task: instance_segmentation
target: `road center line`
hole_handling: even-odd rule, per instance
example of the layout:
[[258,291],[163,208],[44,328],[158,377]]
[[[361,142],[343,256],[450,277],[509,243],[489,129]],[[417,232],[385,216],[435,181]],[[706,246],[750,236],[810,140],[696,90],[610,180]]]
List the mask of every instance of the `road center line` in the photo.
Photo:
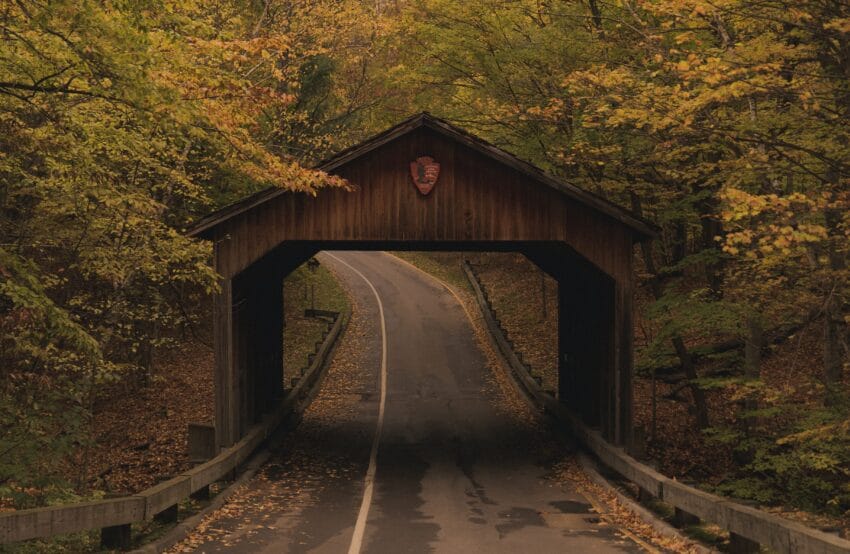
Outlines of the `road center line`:
[[373,494],[378,450],[383,428],[385,411],[387,380],[387,342],[386,323],[382,301],[374,285],[363,273],[335,255],[325,252],[325,254],[346,266],[362,278],[372,291],[377,301],[380,316],[382,345],[381,372],[381,388],[378,419],[371,450],[369,463],[365,479],[364,493],[349,549],[347,554],[359,554],[361,550],[367,521]]

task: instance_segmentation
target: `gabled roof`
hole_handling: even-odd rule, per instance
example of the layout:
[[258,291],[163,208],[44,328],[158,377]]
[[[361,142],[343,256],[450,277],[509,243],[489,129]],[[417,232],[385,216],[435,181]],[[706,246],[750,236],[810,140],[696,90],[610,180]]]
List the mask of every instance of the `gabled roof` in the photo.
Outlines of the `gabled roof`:
[[[576,201],[608,216],[628,227],[642,240],[657,236],[658,228],[612,202],[551,175],[539,168],[453,125],[426,112],[422,112],[403,121],[395,126],[341,152],[318,164],[315,168],[329,173],[343,165],[419,128],[427,128],[467,146],[491,159],[515,169],[535,181],[552,188]],[[221,223],[289,191],[278,187],[269,187],[212,213],[195,222],[186,233],[191,236],[206,236],[207,232]]]

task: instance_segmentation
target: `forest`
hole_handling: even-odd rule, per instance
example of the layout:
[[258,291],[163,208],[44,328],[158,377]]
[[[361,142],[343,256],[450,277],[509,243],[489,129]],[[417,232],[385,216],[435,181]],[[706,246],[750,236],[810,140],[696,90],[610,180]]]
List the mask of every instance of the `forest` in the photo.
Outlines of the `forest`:
[[102,497],[104,493],[90,476],[96,405],[115,384],[143,388],[157,379],[155,359],[179,343],[204,337],[216,276],[209,264],[211,245],[183,234],[194,219],[268,185],[309,193],[346,183],[312,168],[322,159],[419,111],[430,111],[566,181],[623,206],[660,227],[660,239],[634,250],[640,288],[635,323],[636,371],[648,388],[662,382],[668,402],[682,408],[689,431],[686,443],[661,446],[664,411],[652,392],[652,412],[641,415],[650,451],[659,461],[676,451],[671,470],[730,497],[826,516],[846,527],[850,517],[850,41],[850,3],[840,0],[344,0],[6,0],[0,11],[0,511]]

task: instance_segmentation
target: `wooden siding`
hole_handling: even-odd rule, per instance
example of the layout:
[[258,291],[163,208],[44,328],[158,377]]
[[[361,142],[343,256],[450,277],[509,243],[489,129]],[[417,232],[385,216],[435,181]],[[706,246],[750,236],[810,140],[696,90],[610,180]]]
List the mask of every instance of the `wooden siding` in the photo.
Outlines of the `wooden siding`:
[[[323,189],[313,196],[303,193],[284,193],[220,223],[215,229],[217,269],[226,278],[236,275],[284,241],[458,242],[473,243],[530,241],[559,241],[567,244],[596,266],[614,278],[624,278],[631,269],[633,231],[619,221],[591,209],[507,166],[501,166],[469,147],[422,127],[338,168],[335,172],[352,182],[353,190]],[[420,155],[430,155],[441,164],[439,180],[429,196],[422,196],[411,183],[408,164]]]

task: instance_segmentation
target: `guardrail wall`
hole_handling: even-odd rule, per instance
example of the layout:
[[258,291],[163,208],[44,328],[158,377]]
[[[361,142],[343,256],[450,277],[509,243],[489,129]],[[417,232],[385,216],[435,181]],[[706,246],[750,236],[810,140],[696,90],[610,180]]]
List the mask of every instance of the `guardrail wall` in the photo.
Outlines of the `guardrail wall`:
[[574,436],[604,464],[651,495],[684,512],[720,526],[736,536],[783,554],[837,554],[850,552],[850,541],[700,490],[669,478],[631,457],[622,449],[607,442],[598,431],[589,428],[572,413],[568,407],[543,390],[511,347],[495,317],[481,285],[468,262],[464,262],[463,269],[472,287],[487,328],[511,369],[513,377],[536,404],[571,429]]
[[251,456],[258,447],[268,438],[290,413],[298,409],[301,401],[308,396],[324,370],[328,356],[350,315],[350,309],[344,314],[339,314],[304,374],[277,407],[249,430],[245,437],[210,460],[136,495],[68,505],[39,508],[0,513],[0,544],[78,532],[99,528],[109,529],[151,519],[158,514],[172,508],[183,499],[230,474]]

